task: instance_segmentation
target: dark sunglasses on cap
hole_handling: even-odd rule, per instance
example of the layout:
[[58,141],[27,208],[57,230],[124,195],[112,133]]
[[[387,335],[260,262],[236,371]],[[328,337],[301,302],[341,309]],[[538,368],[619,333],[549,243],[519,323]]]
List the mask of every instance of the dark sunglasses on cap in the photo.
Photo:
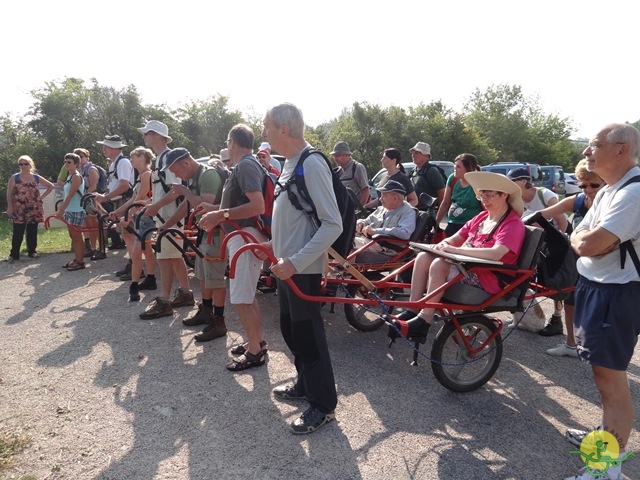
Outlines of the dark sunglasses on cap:
[[586,189],[587,187],[591,187],[592,189],[596,189],[601,187],[601,184],[597,183],[588,183],[584,184],[580,184],[577,186],[581,189]]

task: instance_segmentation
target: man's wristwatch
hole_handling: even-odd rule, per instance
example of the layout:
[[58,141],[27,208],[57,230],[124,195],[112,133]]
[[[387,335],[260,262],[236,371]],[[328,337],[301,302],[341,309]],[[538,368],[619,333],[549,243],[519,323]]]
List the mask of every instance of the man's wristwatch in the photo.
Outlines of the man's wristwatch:
[[223,211],[223,215],[224,219],[229,219],[230,217],[229,209],[224,209]]

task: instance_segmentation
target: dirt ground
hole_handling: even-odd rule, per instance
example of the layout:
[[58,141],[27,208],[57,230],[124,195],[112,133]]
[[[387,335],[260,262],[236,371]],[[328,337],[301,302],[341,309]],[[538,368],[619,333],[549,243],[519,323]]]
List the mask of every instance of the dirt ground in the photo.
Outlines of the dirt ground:
[[[227,308],[228,337],[203,344],[192,341],[197,329],[184,327],[181,322],[193,309],[182,307],[174,317],[142,322],[137,316],[153,295],[147,291],[140,303],[126,303],[128,285],[112,274],[123,265],[122,252],[109,253],[109,259],[92,263],[85,271],[69,272],[60,268],[70,254],[43,255],[40,259],[0,264],[0,430],[29,434],[31,446],[15,457],[14,468],[1,474],[8,479],[30,474],[39,479],[399,479],[560,479],[576,473],[583,463],[563,437],[566,428],[592,427],[600,423],[598,396],[588,367],[575,359],[548,357],[543,351],[562,339],[516,330],[505,341],[502,362],[490,383],[469,394],[455,394],[438,384],[427,361],[410,367],[411,350],[401,342],[388,349],[384,329],[362,334],[349,326],[339,305],[333,314],[323,307],[339,396],[336,421],[310,436],[292,436],[286,427],[307,405],[275,401],[270,390],[293,379],[295,371],[278,329],[277,297],[270,293],[259,297],[270,353],[266,366],[234,374],[223,368],[229,357],[228,348],[242,341],[240,324],[231,306]],[[640,397],[640,357],[637,352],[628,372],[636,405]],[[632,459],[622,465],[627,478],[640,479],[640,459]],[[640,436],[634,431],[628,450],[640,453]],[[432,327],[427,345],[438,330]],[[543,305],[549,314],[550,301]]]

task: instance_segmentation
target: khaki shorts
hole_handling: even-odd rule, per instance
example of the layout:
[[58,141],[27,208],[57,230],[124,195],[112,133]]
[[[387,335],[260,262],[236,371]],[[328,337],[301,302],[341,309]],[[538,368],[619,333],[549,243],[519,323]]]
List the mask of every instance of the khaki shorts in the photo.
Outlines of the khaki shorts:
[[[217,289],[226,288],[225,272],[228,261],[214,261],[210,259],[203,259],[196,255],[195,264],[195,277],[201,281],[205,281],[205,287],[209,289]],[[214,236],[211,245],[201,244],[199,248],[208,257],[218,258],[220,255],[220,236]]]
[[[161,250],[159,253],[156,249],[156,257],[158,260],[169,259],[181,258],[183,254],[180,250],[175,247],[168,239],[167,237],[172,235],[167,233],[161,240]],[[181,237],[176,236],[174,239],[178,245],[182,247],[183,241]],[[156,226],[158,227],[164,224],[156,219]],[[182,227],[178,229],[182,231]]]
[[[263,262],[256,257],[252,252],[246,251],[237,259],[235,273],[235,278],[229,279],[230,287],[230,298],[231,304],[252,304],[255,298],[256,289],[262,268]],[[230,262],[236,251],[246,243],[241,236],[234,236],[228,243],[228,257]],[[252,227],[244,227],[243,230],[251,234],[260,242],[265,242],[267,239],[256,229]]]

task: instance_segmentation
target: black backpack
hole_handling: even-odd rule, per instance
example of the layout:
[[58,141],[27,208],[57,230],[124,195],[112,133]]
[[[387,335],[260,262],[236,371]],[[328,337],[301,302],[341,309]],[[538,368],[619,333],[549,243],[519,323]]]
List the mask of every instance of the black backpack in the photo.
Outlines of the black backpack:
[[[279,183],[275,196],[279,195],[282,191],[286,191],[289,199],[294,207],[299,210],[306,212],[318,229],[321,224],[317,216],[316,209],[307,189],[304,173],[304,161],[312,154],[318,154],[324,159],[331,171],[333,188],[342,221],[342,232],[332,245],[333,249],[345,258],[352,249],[355,232],[356,217],[355,212],[355,206],[345,186],[340,179],[340,167],[333,168],[327,157],[319,150],[310,148],[303,151],[291,176],[283,186]],[[311,207],[311,211],[306,211],[290,187],[294,183],[304,202]]]
[[[537,261],[538,283],[552,289],[560,290],[575,286],[578,280],[577,261],[578,257],[575,253],[566,234],[561,232],[540,214],[536,212],[524,220],[525,224],[530,225],[538,224],[545,232],[544,240]],[[548,297],[557,300],[564,300],[570,296],[570,292],[560,292]]]

